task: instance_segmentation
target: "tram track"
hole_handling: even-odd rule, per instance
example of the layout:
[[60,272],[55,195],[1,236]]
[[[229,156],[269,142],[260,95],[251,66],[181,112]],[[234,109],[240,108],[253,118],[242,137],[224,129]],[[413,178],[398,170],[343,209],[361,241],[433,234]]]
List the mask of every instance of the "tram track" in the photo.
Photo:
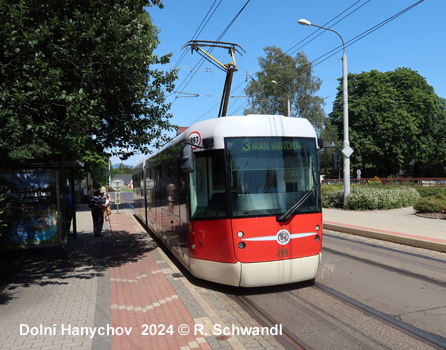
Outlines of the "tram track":
[[446,344],[439,342],[424,332],[420,331],[417,329],[395,319],[390,316],[375,310],[340,293],[320,283],[316,282],[311,288],[318,290],[346,304],[359,310],[365,314],[387,324],[395,329],[404,333],[424,343],[437,349],[446,349]]
[[[313,285],[308,287],[339,301],[353,309],[357,310],[368,317],[376,320],[382,324],[392,328],[396,331],[404,334],[426,345],[435,349],[442,349],[446,350],[446,344],[435,339],[425,332],[418,329],[417,328],[399,321],[391,316],[376,310],[320,283],[318,281]],[[267,327],[271,328],[280,323],[266,311],[247,296],[237,295],[233,295],[234,300],[240,305],[254,318],[260,323],[262,327]],[[282,334],[275,336],[276,340],[287,349],[301,349],[299,350],[314,349],[311,345],[306,344],[294,334],[284,325],[282,325]],[[288,294],[293,292],[284,292]]]
[[[271,328],[280,323],[271,316],[264,310],[251,300],[244,296],[240,295],[233,295],[234,300],[240,305],[259,322],[262,326]],[[282,334],[275,336],[276,340],[283,345],[285,349],[289,349],[306,350],[307,348],[304,344],[291,333],[287,328],[282,325]]]
[[395,272],[409,277],[416,278],[423,281],[434,284],[441,287],[446,287],[446,281],[444,281],[407,270],[395,267],[380,263],[376,261],[359,257],[354,255],[342,252],[329,248],[324,247],[323,250],[325,252],[329,252],[333,254],[351,259],[373,266],[378,267],[385,270]]
[[[324,283],[328,276],[317,280],[315,284],[302,289],[298,285],[297,289],[281,288],[274,289],[272,296],[277,294],[276,302],[263,302],[267,299],[261,295],[269,295],[269,291],[257,292],[251,295],[234,296],[239,304],[259,322],[263,327],[271,327],[282,322],[283,332],[280,337],[274,337],[287,349],[311,349],[318,348],[325,341],[331,342],[336,341],[327,334],[327,340],[313,341],[308,330],[304,325],[312,325],[319,324],[321,329],[330,330],[337,333],[338,326],[336,322],[339,321],[339,334],[350,336],[360,342],[367,344],[368,333],[359,325],[366,319],[368,324],[375,324],[375,329],[380,328],[385,336],[376,335],[374,342],[377,347],[395,346],[395,339],[404,339],[409,344],[419,348],[446,349],[444,334],[438,327],[431,327],[426,324],[413,322],[408,312],[398,310],[410,310],[401,308],[395,309],[395,303],[381,309],[385,302],[381,303],[374,299],[370,299],[370,293],[366,293],[369,299],[360,297],[361,293],[353,295],[340,285]],[[425,286],[430,285],[429,290],[433,288],[446,288],[446,282],[440,274],[430,276],[429,270],[431,262],[443,264],[445,262],[442,257],[425,256],[416,252],[408,252],[409,256],[418,259],[418,268],[412,271],[405,267],[409,262],[409,258],[402,255],[398,257],[396,248],[383,247],[384,251],[376,255],[361,248],[357,253],[339,250],[334,247],[328,248],[324,246],[323,250],[328,255],[339,256],[347,262],[346,266],[355,266],[363,264],[372,268],[411,279]],[[345,313],[338,313],[343,308],[327,308],[326,312],[315,309],[316,313],[313,320],[309,305],[317,306],[322,305],[344,305]],[[293,310],[292,312],[310,318],[302,323],[296,323],[296,317],[284,317],[284,310]],[[351,315],[352,311],[360,322],[352,321],[353,327],[349,327],[349,321],[341,322],[348,319],[339,315]],[[421,308],[416,307],[411,309],[414,313],[425,311],[428,313],[435,309],[435,302],[430,310],[422,304]],[[397,259],[395,263],[388,259],[396,255]],[[396,335],[392,338],[387,335],[392,333]],[[336,257],[335,264],[340,264]],[[366,300],[373,300],[370,304]]]

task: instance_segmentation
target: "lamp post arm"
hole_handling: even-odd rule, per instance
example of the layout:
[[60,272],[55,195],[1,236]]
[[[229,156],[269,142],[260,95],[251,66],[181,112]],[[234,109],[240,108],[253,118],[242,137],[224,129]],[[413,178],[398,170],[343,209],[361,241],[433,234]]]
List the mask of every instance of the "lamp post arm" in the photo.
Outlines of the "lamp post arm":
[[318,25],[316,25],[312,23],[309,25],[316,27],[326,30],[328,30],[333,32],[337,34],[340,38],[342,42],[343,46],[343,52],[345,56],[345,44],[343,39],[341,35],[336,31],[330,28],[323,27]]

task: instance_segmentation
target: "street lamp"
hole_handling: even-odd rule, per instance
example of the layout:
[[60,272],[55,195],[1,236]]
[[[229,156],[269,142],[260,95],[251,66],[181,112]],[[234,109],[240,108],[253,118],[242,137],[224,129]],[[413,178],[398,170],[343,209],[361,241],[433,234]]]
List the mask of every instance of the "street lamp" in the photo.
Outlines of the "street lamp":
[[290,107],[290,99],[288,90],[283,86],[279,84],[274,80],[270,81],[275,84],[284,89],[287,93],[287,103],[288,113],[288,117],[292,116],[290,114],[291,105]]
[[342,59],[343,63],[342,67],[343,73],[343,115],[344,133],[343,149],[342,151],[343,155],[343,159],[344,187],[344,204],[346,201],[346,199],[350,192],[350,157],[354,150],[350,147],[349,140],[348,117],[348,94],[347,71],[347,58],[345,52],[345,45],[344,41],[342,37],[339,33],[332,29],[313,24],[309,21],[305,19],[301,19],[297,22],[302,25],[312,26],[331,31],[337,34],[341,38],[343,46],[343,55]]

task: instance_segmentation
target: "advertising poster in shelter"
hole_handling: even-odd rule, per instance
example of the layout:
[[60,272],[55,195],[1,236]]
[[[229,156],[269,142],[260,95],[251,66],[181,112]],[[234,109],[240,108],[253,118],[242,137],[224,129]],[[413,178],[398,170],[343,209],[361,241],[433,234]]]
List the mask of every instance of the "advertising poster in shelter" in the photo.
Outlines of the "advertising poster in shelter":
[[60,232],[58,223],[59,217],[58,212],[56,184],[56,170],[30,170],[28,169],[8,172],[0,174],[0,183],[1,193],[5,193],[6,197],[2,204],[5,211],[7,221],[6,234],[10,247],[12,248],[24,247],[22,248],[44,245],[53,245],[60,244]]

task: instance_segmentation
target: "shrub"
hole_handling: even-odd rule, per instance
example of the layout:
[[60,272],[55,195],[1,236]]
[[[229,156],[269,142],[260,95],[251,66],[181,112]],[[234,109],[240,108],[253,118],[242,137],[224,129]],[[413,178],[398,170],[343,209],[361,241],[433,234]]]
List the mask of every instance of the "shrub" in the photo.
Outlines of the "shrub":
[[382,184],[381,180],[376,176],[374,178],[366,182],[368,183],[365,183],[369,186],[381,186]]
[[417,190],[419,194],[423,197],[436,196],[434,195],[441,194],[446,195],[446,187],[435,187],[431,186],[433,187],[417,187]]
[[379,209],[383,210],[388,209],[392,209],[406,207],[413,205],[420,197],[418,193],[414,188],[406,187],[398,187],[382,188],[363,186],[352,186],[344,207],[344,193],[343,188],[334,187],[330,190],[326,189],[322,189],[322,206],[325,208],[342,208],[352,210],[372,210]]
[[345,205],[345,209],[356,210],[370,210],[381,209],[379,210],[392,209],[406,207],[413,205],[416,200],[420,198],[420,196],[416,190],[408,187],[390,188],[383,188],[353,187],[350,194],[347,198]]
[[343,188],[341,189],[337,189],[330,191],[322,192],[322,207],[325,208],[341,208],[343,207],[344,197],[344,192]]
[[413,206],[415,211],[417,212],[424,213],[437,213],[441,212],[444,207],[446,207],[446,196],[443,194],[439,193],[439,194],[433,196],[425,197],[419,199],[415,202]]
[[344,186],[343,187],[343,183],[338,183],[334,184],[322,184],[321,187],[321,193],[324,194],[331,192],[334,192],[338,190],[343,190]]
[[334,184],[321,184],[322,207],[327,208],[342,208],[344,199],[344,188],[343,183],[338,183]]

